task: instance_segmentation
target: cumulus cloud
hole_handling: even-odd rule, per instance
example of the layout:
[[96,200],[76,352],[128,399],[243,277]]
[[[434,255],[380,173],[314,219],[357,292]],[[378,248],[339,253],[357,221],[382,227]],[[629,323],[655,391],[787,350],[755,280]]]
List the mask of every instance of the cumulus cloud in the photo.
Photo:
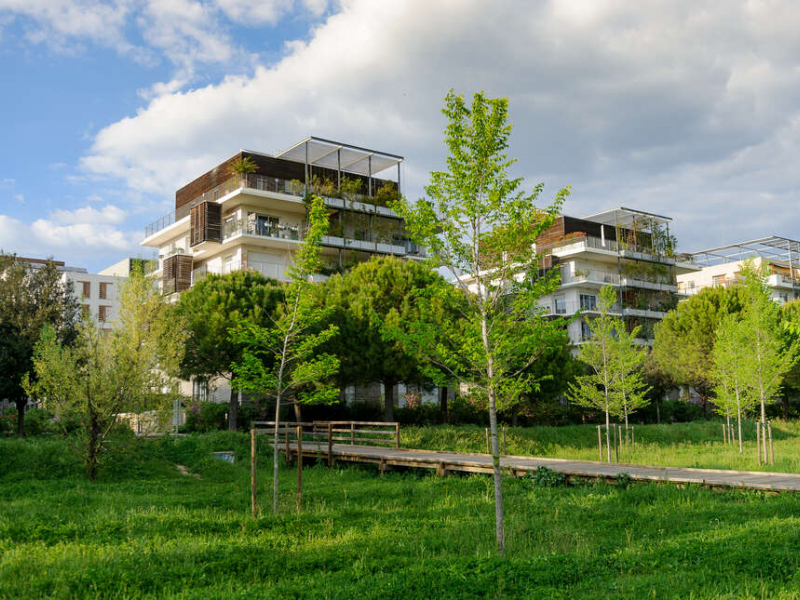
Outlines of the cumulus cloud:
[[142,250],[138,243],[143,237],[141,232],[124,231],[111,224],[96,222],[68,223],[51,219],[39,219],[29,224],[0,213],[0,250],[26,256],[38,257],[51,256],[72,261],[110,262],[118,256],[141,254]]
[[[800,20],[800,5],[788,1],[664,0],[636,4],[619,0],[530,2],[510,1],[488,4],[476,0],[383,2],[344,0],[339,11],[313,30],[310,39],[290,42],[280,63],[197,89],[159,94],[137,113],[99,130],[81,164],[87,173],[121,178],[133,189],[158,193],[171,192],[243,147],[273,152],[311,134],[403,154],[409,159],[404,176],[412,193],[419,193],[429,170],[443,166],[441,101],[449,88],[508,96],[515,125],[510,153],[520,159],[514,171],[535,181],[546,180],[551,190],[571,182],[575,191],[566,211],[579,215],[623,204],[677,217],[674,228],[690,249],[731,238],[750,238],[775,232],[789,235],[800,221],[792,212],[800,175],[794,167],[800,159],[797,137],[800,114],[800,39],[795,32]],[[787,215],[779,223],[762,217],[766,197],[771,210]]]
[[82,207],[71,211],[60,209],[50,212],[50,220],[60,223],[72,225],[77,224],[118,224],[124,221],[128,213],[120,208],[109,204],[98,210],[91,206]]

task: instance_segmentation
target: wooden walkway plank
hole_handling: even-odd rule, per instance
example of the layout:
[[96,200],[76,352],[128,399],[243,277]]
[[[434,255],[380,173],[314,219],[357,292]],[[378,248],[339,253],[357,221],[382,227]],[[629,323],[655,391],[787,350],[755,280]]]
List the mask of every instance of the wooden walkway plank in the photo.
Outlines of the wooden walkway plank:
[[[663,467],[564,459],[521,456],[501,456],[501,468],[516,475],[532,472],[543,466],[570,476],[589,478],[614,478],[624,473],[634,480],[669,482],[679,484],[690,483],[709,486],[779,491],[800,491],[800,474],[671,467]],[[381,464],[383,471],[388,466],[431,469],[441,474],[452,471],[488,473],[492,472],[492,456],[487,454],[453,452],[357,445],[333,444],[331,451],[334,459],[352,462]],[[328,456],[329,448],[327,442],[303,442],[303,454],[307,457]],[[290,450],[296,450],[296,443],[289,443]]]

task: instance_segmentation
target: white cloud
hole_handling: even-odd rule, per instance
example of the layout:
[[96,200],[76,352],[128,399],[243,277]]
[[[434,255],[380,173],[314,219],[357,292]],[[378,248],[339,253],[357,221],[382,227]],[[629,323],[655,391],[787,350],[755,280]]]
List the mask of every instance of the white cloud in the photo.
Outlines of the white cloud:
[[[758,220],[764,206],[753,199],[769,197],[772,209],[789,217],[780,220],[786,235],[800,224],[794,210],[800,179],[796,123],[800,115],[800,39],[795,33],[800,21],[800,5],[788,1],[664,0],[641,4],[611,0],[528,3],[517,0],[488,4],[476,0],[383,2],[344,0],[341,9],[313,31],[310,40],[287,43],[287,56],[274,66],[189,91],[165,91],[136,113],[99,131],[81,165],[88,173],[121,178],[130,188],[167,195],[242,147],[272,152],[311,134],[403,154],[409,158],[405,180],[418,193],[430,169],[443,166],[441,103],[448,88],[509,96],[514,130],[511,153],[520,159],[514,170],[536,182],[545,178],[551,190],[571,182],[576,190],[566,210],[579,215],[622,203],[677,216],[701,214],[709,196],[736,207],[723,215],[730,224],[723,235],[748,238],[770,233],[775,221]],[[674,225],[688,246],[707,245],[714,230],[694,226],[687,217]]]
[[19,203],[24,204],[25,202],[25,197],[22,193],[18,193],[13,196],[15,200]]
[[293,0],[216,0],[216,4],[231,20],[250,26],[268,23],[273,24],[277,22],[281,16],[290,10],[293,4]]
[[127,212],[111,204],[103,206],[100,210],[90,206],[82,207],[71,211],[67,210],[58,209],[50,213],[50,219],[55,222],[72,225],[77,224],[118,224],[123,222],[127,216]]
[[12,188],[15,184],[15,179],[13,178],[4,178],[0,180],[0,189],[8,189]]
[[40,257],[51,256],[70,262],[90,261],[113,262],[113,258],[126,255],[134,256],[143,253],[138,243],[144,237],[140,231],[123,231],[110,224],[100,223],[81,223],[67,224],[49,219],[40,219],[29,224],[0,213],[0,250],[26,256]]

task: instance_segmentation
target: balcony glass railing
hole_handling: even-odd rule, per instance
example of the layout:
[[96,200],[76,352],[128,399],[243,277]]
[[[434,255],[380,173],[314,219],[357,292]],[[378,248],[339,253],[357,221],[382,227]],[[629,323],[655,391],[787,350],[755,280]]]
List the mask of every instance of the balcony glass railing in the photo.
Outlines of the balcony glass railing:
[[303,236],[300,225],[296,225],[281,223],[274,225],[266,225],[258,223],[238,221],[226,223],[223,228],[223,242],[237,235],[248,235],[278,239],[293,240],[301,240]]

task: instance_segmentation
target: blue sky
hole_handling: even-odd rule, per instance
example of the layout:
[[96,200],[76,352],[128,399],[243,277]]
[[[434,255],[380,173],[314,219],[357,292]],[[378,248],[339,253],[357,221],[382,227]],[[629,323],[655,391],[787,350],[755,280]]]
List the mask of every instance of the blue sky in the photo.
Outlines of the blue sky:
[[511,152],[518,160],[513,171],[532,184],[546,182],[543,204],[567,183],[574,187],[564,212],[578,216],[622,205],[672,216],[681,251],[775,234],[799,238],[800,132],[800,6],[787,0],[653,0],[647,3],[568,0],[549,1],[407,0],[0,0],[0,133],[0,248],[24,255],[51,256],[95,271],[128,255],[149,255],[138,246],[145,225],[171,210],[176,189],[243,147],[273,153],[311,134],[405,155],[404,178],[410,196],[419,195],[430,171],[443,165],[441,102],[448,89],[508,96],[514,129]]

